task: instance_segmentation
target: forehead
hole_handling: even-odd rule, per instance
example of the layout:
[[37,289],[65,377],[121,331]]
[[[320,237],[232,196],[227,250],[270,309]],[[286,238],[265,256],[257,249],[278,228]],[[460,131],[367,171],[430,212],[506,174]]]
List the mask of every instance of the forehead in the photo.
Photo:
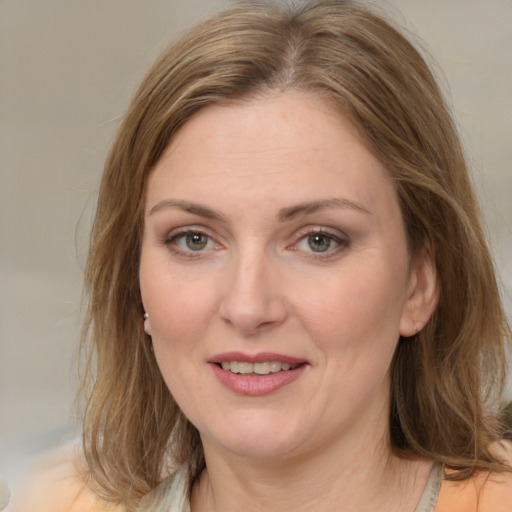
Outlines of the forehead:
[[163,199],[165,194],[210,202],[236,191],[246,202],[271,197],[277,200],[301,202],[339,195],[352,195],[357,202],[373,203],[380,197],[395,201],[394,191],[385,169],[362,142],[355,127],[326,101],[312,94],[293,92],[286,92],[228,104],[217,104],[208,106],[198,112],[178,131],[150,175],[148,187],[148,203]]

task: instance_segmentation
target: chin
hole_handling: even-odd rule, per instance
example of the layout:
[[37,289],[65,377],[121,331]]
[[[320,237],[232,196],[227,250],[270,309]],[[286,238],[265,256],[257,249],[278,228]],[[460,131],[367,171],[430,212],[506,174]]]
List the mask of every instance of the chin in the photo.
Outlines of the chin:
[[280,458],[285,458],[291,455],[296,447],[295,443],[280,442],[279,440],[266,438],[265,440],[260,440],[257,442],[253,440],[242,440],[238,443],[231,443],[224,445],[224,448],[232,454],[248,459],[259,460],[264,460]]
[[283,421],[271,424],[253,420],[254,421],[240,421],[232,422],[218,432],[211,432],[207,435],[201,435],[206,452],[210,443],[214,444],[228,452],[241,457],[256,459],[266,459],[289,455],[298,447],[302,445],[304,441],[300,435],[300,431],[295,430],[288,424],[286,430],[283,430]]

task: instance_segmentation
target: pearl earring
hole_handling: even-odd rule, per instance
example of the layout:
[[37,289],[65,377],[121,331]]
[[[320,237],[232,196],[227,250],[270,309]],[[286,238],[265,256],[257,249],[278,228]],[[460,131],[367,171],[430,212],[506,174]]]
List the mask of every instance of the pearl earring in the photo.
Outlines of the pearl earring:
[[152,331],[151,326],[149,320],[149,315],[148,313],[144,313],[143,317],[144,321],[144,330],[146,334],[150,336],[152,335]]

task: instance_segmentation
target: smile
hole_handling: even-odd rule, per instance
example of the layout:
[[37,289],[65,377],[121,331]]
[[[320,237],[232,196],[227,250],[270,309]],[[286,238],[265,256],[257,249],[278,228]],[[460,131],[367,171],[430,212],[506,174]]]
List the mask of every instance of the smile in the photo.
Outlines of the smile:
[[293,370],[299,366],[298,364],[291,364],[286,362],[274,361],[259,362],[255,363],[240,361],[222,361],[221,366],[223,370],[229,371],[235,374],[250,375],[250,374],[261,375],[268,375],[272,373],[277,373],[283,371]]
[[238,352],[227,352],[211,358],[208,362],[215,376],[224,387],[239,395],[261,396],[273,393],[290,384],[301,377],[306,372],[310,365],[307,360],[280,354],[268,352],[255,354],[250,354]]

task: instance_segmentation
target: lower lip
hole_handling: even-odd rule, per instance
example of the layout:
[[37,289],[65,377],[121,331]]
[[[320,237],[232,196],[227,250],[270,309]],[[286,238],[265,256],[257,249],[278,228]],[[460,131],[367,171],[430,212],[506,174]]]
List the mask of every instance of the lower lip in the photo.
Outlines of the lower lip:
[[276,391],[294,381],[301,376],[306,366],[305,364],[298,367],[292,370],[287,370],[260,376],[237,374],[224,370],[216,364],[210,364],[216,376],[223,385],[237,394],[253,396],[262,396]]

